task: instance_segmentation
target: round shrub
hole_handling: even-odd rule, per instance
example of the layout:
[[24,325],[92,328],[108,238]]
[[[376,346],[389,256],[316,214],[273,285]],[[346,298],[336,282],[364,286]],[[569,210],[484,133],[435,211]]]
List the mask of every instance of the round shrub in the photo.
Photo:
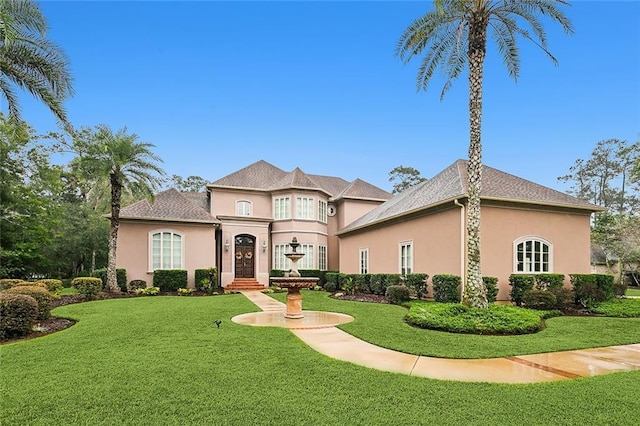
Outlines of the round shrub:
[[8,278],[4,279],[0,279],[0,291],[5,290],[11,288],[20,283],[24,283],[25,281],[21,279],[15,279]]
[[542,290],[530,290],[525,293],[523,297],[523,301],[524,305],[528,308],[542,310],[550,310],[554,309],[557,305],[557,299],[555,295],[551,292]]
[[408,287],[404,285],[394,285],[387,287],[385,295],[390,302],[394,304],[401,304],[410,300],[410,291]]
[[509,278],[509,283],[512,287],[510,294],[510,298],[517,306],[521,306],[523,302],[523,298],[525,293],[533,289],[535,279],[533,275],[513,274]]
[[35,299],[38,305],[37,314],[37,319],[42,320],[46,319],[50,317],[51,303],[53,297],[46,288],[38,286],[25,286],[21,285],[3,291],[3,293],[12,294],[21,294],[30,296]]
[[327,281],[325,284],[324,289],[328,292],[334,292],[337,290],[337,286],[335,282],[331,281]]
[[0,293],[0,339],[22,336],[30,332],[33,324],[37,317],[38,309],[38,302],[32,297],[28,295],[20,294]]
[[39,282],[34,282],[22,281],[22,282],[15,284],[12,288],[24,286],[34,286],[43,288],[49,291],[47,286],[45,283]]
[[100,278],[90,277],[76,277],[72,282],[72,286],[77,290],[79,294],[84,294],[89,300],[94,299],[101,293],[102,289],[102,281]]
[[141,289],[147,288],[147,284],[145,280],[131,280],[129,284],[129,291],[134,292],[134,294],[136,290]]
[[49,292],[56,294],[59,294],[62,290],[64,286],[62,281],[57,279],[43,279],[38,281],[34,284],[42,283],[45,284]]

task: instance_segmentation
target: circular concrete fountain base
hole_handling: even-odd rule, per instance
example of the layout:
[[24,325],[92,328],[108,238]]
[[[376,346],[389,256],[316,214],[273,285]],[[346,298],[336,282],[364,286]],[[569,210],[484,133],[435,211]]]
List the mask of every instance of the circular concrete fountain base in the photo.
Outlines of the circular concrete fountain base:
[[268,312],[259,312],[243,314],[233,317],[232,321],[239,324],[256,326],[279,327],[293,329],[303,329],[333,327],[341,324],[348,323],[353,321],[353,317],[345,314],[329,312],[315,311],[303,311],[304,317],[295,319],[285,318],[283,311],[270,311]]

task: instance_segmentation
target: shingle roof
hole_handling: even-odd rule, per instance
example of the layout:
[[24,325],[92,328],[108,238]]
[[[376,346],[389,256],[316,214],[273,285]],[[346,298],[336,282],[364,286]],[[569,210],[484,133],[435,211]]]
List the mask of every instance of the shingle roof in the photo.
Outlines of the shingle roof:
[[207,211],[190,199],[195,197],[191,195],[186,196],[178,191],[173,187],[156,195],[152,203],[146,200],[142,200],[121,209],[120,214],[120,219],[134,219],[167,220],[190,222],[219,223]]
[[351,183],[339,177],[307,174],[298,167],[290,172],[286,172],[263,160],[261,160],[222,178],[208,185],[210,187],[218,187],[250,189],[266,191],[273,191],[282,189],[299,188],[322,191],[326,193],[332,200],[340,198],[356,198],[378,200],[385,200],[391,197],[389,193],[364,181],[357,179]]
[[209,212],[209,207],[207,193],[201,192],[182,192],[182,195],[188,199],[193,202],[207,212]]
[[[430,208],[457,198],[467,197],[467,162],[463,160],[458,160],[431,179],[414,186],[400,193],[342,229],[340,233],[369,226],[393,218],[400,217],[409,213]],[[552,189],[501,171],[484,165],[483,169],[481,199],[487,199],[549,205],[596,211],[600,208],[585,201]]]

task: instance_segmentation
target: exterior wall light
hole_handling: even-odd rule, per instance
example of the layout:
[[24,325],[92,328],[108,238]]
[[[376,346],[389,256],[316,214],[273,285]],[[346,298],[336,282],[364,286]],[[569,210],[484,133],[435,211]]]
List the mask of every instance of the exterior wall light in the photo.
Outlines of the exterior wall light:
[[228,252],[230,247],[230,245],[228,239],[225,242],[224,246],[224,250]]
[[263,240],[262,245],[262,252],[265,253],[267,249],[266,241]]

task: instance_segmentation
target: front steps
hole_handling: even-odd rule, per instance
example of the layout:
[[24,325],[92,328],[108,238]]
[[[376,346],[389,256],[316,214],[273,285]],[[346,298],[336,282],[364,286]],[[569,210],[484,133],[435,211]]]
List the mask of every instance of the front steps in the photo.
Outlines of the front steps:
[[225,287],[224,286],[225,291],[255,290],[264,290],[266,287],[262,284],[258,282],[255,278],[235,278],[233,282]]

